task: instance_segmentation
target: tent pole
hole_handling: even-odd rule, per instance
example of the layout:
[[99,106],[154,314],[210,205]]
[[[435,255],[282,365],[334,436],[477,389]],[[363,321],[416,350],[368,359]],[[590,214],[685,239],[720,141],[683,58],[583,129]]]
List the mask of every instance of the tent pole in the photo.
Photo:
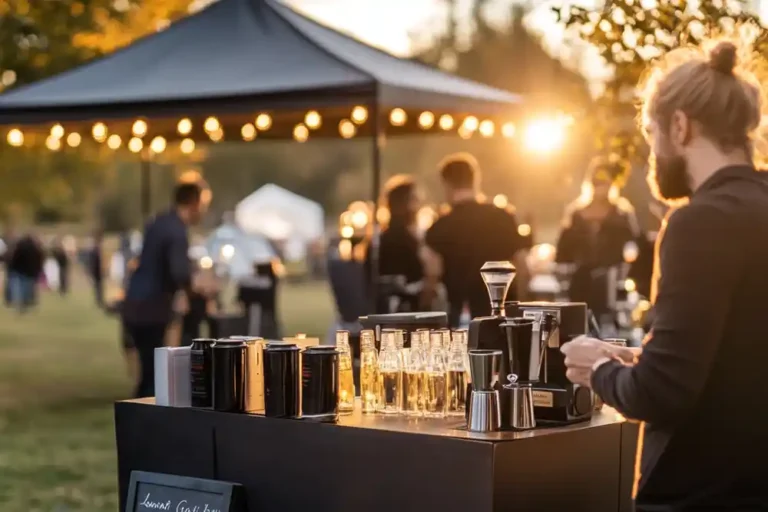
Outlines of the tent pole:
[[140,199],[142,219],[142,223],[146,223],[151,215],[151,158],[148,152],[142,154],[140,163],[141,167],[140,178]]
[[379,250],[380,228],[378,216],[379,203],[381,192],[381,179],[382,151],[385,141],[385,135],[381,125],[382,124],[378,99],[370,105],[370,117],[372,121],[372,198],[374,206],[372,223],[371,246],[369,267],[371,272],[370,279],[371,286],[370,293],[372,304],[372,312],[376,313],[376,307],[378,294],[379,258]]

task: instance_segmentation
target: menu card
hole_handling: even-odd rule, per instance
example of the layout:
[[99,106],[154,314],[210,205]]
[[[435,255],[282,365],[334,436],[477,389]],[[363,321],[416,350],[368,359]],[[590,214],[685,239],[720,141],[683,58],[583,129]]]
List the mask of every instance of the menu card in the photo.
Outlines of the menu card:
[[155,363],[155,399],[157,405],[181,407],[191,407],[191,393],[190,364],[191,346],[184,347],[164,347],[156,348],[154,353]]

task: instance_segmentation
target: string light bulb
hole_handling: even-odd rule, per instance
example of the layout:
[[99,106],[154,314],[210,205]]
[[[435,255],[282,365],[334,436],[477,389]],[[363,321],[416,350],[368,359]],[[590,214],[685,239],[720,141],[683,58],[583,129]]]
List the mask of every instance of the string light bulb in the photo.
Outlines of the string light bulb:
[[50,135],[53,137],[57,138],[61,138],[63,137],[65,132],[64,127],[60,124],[56,124],[51,128]]
[[150,149],[153,153],[158,154],[162,153],[165,151],[167,144],[165,138],[161,136],[157,136],[150,142]]
[[368,112],[365,106],[355,106],[351,114],[351,118],[353,122],[357,124],[361,124],[365,123],[368,117]]
[[7,135],[7,141],[11,146],[18,147],[22,146],[24,143],[24,137],[23,133],[20,129],[14,128],[9,131]]
[[458,132],[459,136],[463,139],[468,139],[472,137],[473,131],[465,127],[467,126],[462,125],[458,130]]
[[357,129],[354,123],[346,119],[339,122],[339,132],[342,138],[348,139],[354,137],[356,133]]
[[294,139],[299,142],[304,142],[308,139],[309,135],[309,131],[307,127],[303,124],[299,124],[294,127],[293,134]]
[[242,126],[241,131],[242,138],[246,141],[251,141],[255,139],[257,135],[257,131],[254,125],[250,124],[251,123],[247,123]]
[[220,123],[217,118],[212,116],[207,118],[204,123],[204,130],[210,134],[219,130],[220,128]]
[[110,149],[116,150],[121,146],[122,142],[122,141],[119,135],[115,134],[109,136],[107,140],[107,144]]
[[511,138],[514,137],[516,130],[514,123],[510,122],[508,122],[503,124],[501,130],[503,137],[507,138]]
[[105,124],[101,122],[99,122],[93,125],[92,134],[94,139],[99,142],[104,142],[107,137],[107,128]]
[[148,125],[146,121],[139,119],[134,122],[132,126],[132,133],[135,137],[142,138],[147,134],[148,130]]
[[255,124],[257,129],[263,131],[269,130],[272,125],[272,119],[270,115],[265,113],[261,113],[256,117]]
[[390,121],[393,126],[402,126],[406,123],[407,119],[407,114],[402,108],[396,108],[391,111],[390,116]]
[[478,129],[479,123],[478,119],[473,116],[469,116],[464,119],[463,126],[467,130],[473,132]]
[[209,134],[209,138],[214,142],[219,142],[224,138],[224,134],[223,130],[220,128],[210,133]]
[[188,135],[192,132],[193,125],[191,119],[185,118],[179,121],[177,125],[177,130],[180,135]]
[[422,129],[429,129],[433,126],[435,121],[435,117],[433,113],[428,111],[425,111],[420,114],[418,121]]
[[186,138],[181,141],[180,145],[180,149],[183,154],[191,154],[195,149],[196,145],[194,140],[190,138]]
[[479,125],[479,130],[480,134],[484,137],[492,137],[495,132],[495,126],[492,120],[483,120]]
[[141,138],[135,137],[131,138],[128,144],[128,148],[131,152],[135,153],[139,153],[143,148],[143,142]]
[[81,144],[82,138],[80,134],[76,132],[71,132],[67,137],[66,141],[69,146],[73,148],[77,147]]
[[448,114],[443,114],[439,120],[439,124],[440,128],[446,131],[453,129],[454,125],[454,120],[452,116]]
[[46,145],[48,149],[52,151],[56,151],[60,150],[62,145],[61,143],[61,139],[53,136],[49,136],[46,140]]
[[306,113],[304,121],[306,126],[310,129],[316,130],[321,126],[322,120],[321,116],[318,112],[313,110]]

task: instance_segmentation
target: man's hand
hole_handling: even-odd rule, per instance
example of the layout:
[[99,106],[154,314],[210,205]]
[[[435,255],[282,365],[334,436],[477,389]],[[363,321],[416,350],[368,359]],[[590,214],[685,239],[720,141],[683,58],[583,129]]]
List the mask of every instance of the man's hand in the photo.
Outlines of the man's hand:
[[567,343],[560,350],[565,356],[565,363],[567,367],[566,375],[573,383],[589,387],[592,374],[600,365],[610,360],[617,359],[630,364],[634,361],[634,352],[626,347],[619,347],[603,341],[585,336],[580,336]]

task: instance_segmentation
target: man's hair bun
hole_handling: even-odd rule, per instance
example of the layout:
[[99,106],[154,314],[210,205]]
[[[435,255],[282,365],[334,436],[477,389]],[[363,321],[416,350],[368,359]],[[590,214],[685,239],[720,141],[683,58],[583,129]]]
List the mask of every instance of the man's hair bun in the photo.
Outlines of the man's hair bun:
[[717,44],[709,53],[709,65],[715,70],[724,74],[732,75],[737,62],[737,47],[731,42],[724,41]]

